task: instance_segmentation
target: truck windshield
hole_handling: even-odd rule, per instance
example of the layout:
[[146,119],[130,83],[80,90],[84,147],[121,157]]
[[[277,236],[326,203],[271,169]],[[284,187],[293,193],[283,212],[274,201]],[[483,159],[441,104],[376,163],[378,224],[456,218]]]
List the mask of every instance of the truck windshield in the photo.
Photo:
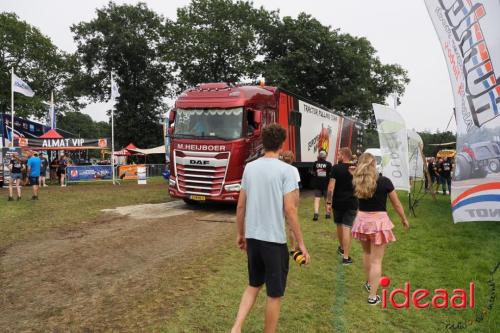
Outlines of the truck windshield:
[[232,109],[177,109],[174,131],[176,137],[186,137],[209,138],[227,140],[242,138],[243,108],[234,108]]

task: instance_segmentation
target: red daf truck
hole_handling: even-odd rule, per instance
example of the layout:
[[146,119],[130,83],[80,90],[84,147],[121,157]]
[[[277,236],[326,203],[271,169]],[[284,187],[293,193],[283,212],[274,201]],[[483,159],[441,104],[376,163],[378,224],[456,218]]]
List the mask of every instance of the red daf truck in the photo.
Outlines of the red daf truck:
[[338,149],[346,146],[355,151],[362,149],[363,124],[347,117],[343,117],[298,96],[279,88],[264,86],[233,86],[223,83],[206,83],[184,91],[178,98],[173,109],[169,114],[167,134],[170,152],[170,167],[169,192],[172,197],[181,198],[190,203],[201,201],[214,201],[237,202],[243,170],[246,164],[262,155],[261,130],[270,124],[278,123],[287,130],[287,137],[283,149],[292,151],[297,161],[293,164],[299,169],[303,184],[307,184],[310,177],[310,170],[320,150],[328,151],[328,161],[336,162]]

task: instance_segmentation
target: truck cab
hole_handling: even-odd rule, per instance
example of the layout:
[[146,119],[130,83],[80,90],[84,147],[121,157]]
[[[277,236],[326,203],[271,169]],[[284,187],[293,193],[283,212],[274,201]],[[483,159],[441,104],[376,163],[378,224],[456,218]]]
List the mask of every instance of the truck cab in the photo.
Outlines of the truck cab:
[[261,128],[267,122],[272,120],[276,104],[276,100],[273,88],[254,86],[230,86],[225,83],[209,83],[199,85],[182,93],[177,100],[174,108],[170,113],[167,134],[170,138],[170,167],[169,192],[172,197],[181,198],[190,203],[196,201],[215,201],[236,202],[241,188],[241,179],[245,164],[259,157],[262,151]]

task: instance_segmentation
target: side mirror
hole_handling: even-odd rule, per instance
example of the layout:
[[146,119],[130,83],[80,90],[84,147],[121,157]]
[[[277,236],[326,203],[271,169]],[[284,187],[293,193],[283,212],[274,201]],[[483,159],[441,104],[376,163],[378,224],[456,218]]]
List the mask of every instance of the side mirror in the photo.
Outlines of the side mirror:
[[254,110],[253,113],[253,120],[255,124],[256,124],[258,128],[262,122],[262,111],[256,110]]
[[176,114],[176,110],[172,109],[169,114],[169,125],[173,124],[175,121]]

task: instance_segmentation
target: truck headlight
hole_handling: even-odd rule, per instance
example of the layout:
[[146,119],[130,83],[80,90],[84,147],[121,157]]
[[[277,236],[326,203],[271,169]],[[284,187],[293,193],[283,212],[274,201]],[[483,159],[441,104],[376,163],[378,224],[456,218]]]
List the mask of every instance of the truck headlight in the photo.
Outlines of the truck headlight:
[[227,192],[239,192],[241,189],[241,184],[231,184],[229,185],[225,185],[224,188]]
[[169,186],[175,186],[176,185],[176,181],[174,179],[170,178],[169,179]]

